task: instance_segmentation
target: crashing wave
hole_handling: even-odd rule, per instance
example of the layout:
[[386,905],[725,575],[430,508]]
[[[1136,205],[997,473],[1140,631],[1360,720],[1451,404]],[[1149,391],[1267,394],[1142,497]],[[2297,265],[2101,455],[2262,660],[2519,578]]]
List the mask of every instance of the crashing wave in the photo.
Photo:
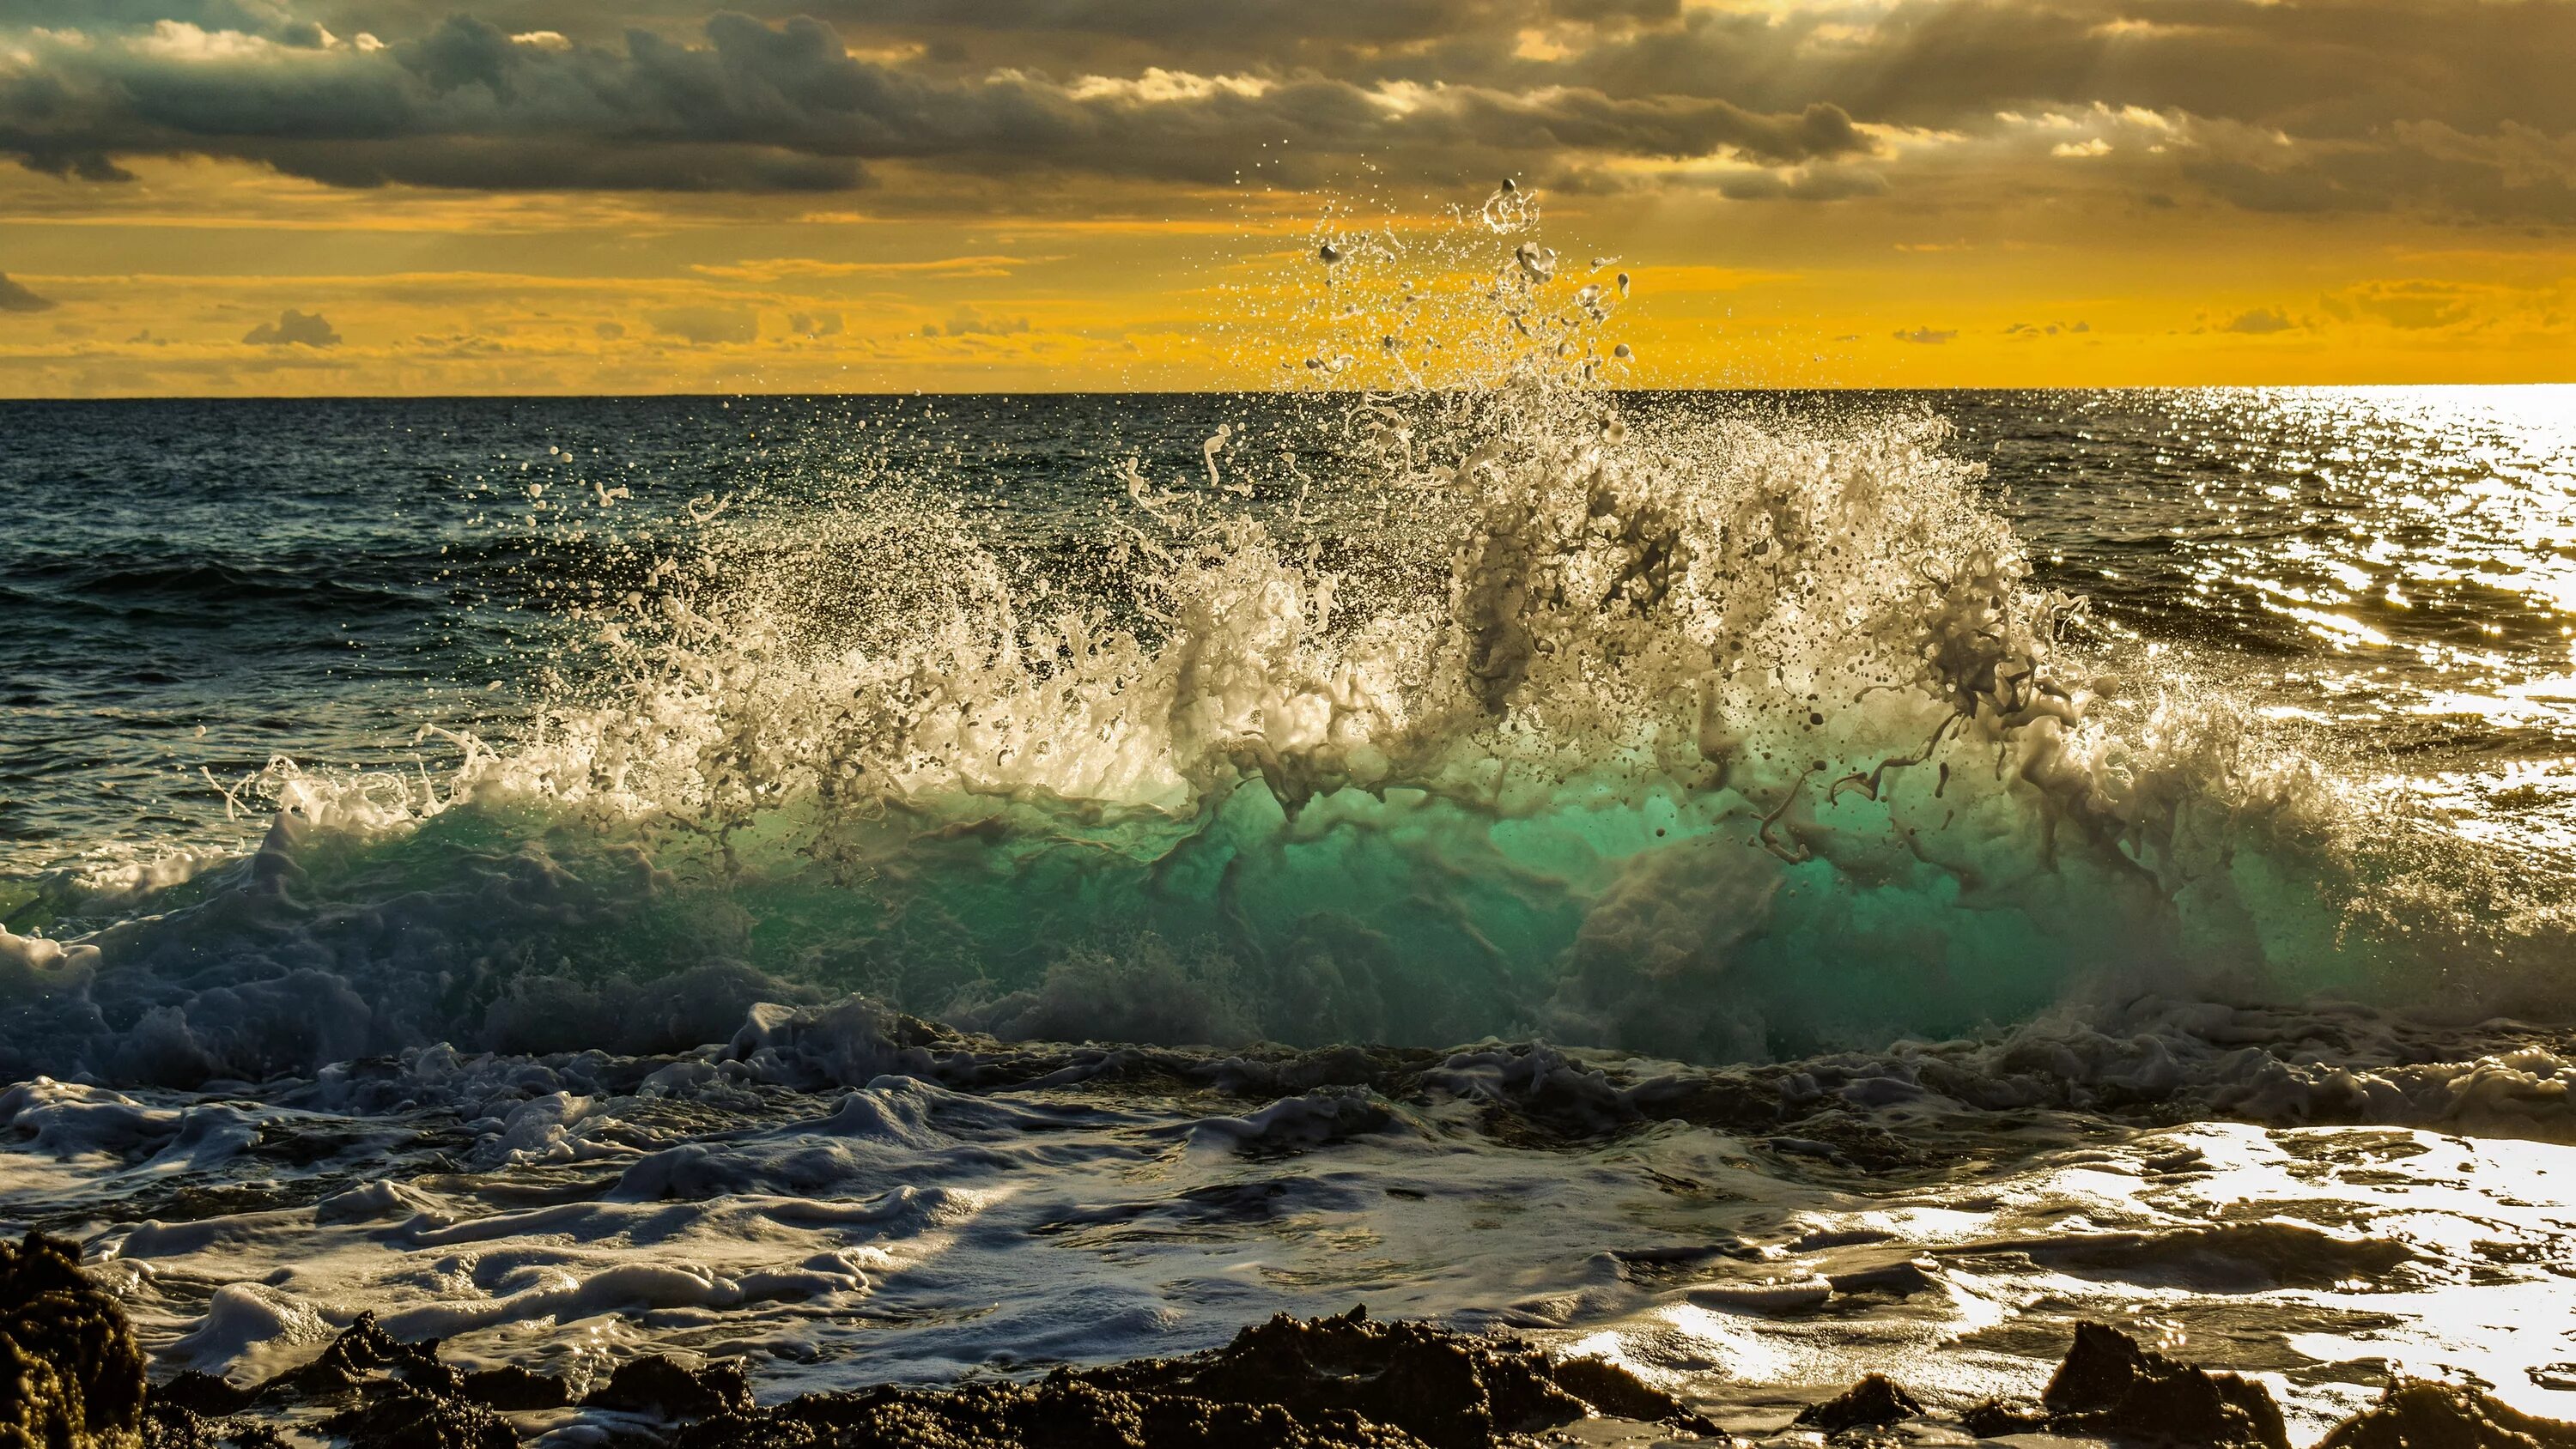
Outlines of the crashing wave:
[[[1436,246],[1405,249],[1386,233],[1326,237],[1307,374],[1345,388],[1209,437],[1196,471],[1156,480],[1132,457],[1051,515],[1043,548],[896,481],[693,504],[690,531],[631,579],[574,581],[563,614],[586,657],[517,740],[455,738],[463,759],[445,782],[273,769],[252,787],[274,820],[249,858],[114,880],[59,876],[10,914],[0,1069],[179,1084],[264,1077],[440,1041],[504,1050],[662,1051],[721,1037],[752,1002],[854,992],[1012,1037],[1447,1043],[1522,1034],[1703,1062],[1754,1059],[2023,1021],[2054,1004],[2159,995],[2257,1004],[2331,995],[2468,1012],[2551,1009],[2564,927],[2486,864],[2238,704],[2222,680],[2073,647],[2082,602],[2045,591],[1928,413],[1792,427],[1710,409],[1645,417],[1602,383],[1625,355],[1608,331],[1630,286],[1558,261],[1525,197],[1501,197]],[[580,526],[614,529],[618,501],[603,495]]]

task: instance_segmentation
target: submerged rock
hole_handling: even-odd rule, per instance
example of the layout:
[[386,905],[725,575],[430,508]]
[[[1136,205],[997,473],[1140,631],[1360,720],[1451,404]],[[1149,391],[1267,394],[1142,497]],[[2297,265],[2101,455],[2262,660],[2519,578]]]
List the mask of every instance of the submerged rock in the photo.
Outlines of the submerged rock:
[[2530,1416],[2493,1400],[2472,1388],[2410,1380],[2390,1386],[2378,1405],[2335,1427],[2316,1449],[2576,1449],[2576,1424]]
[[0,1244],[0,1449],[131,1449],[140,1439],[146,1385],[143,1360],[120,1308],[81,1272],[74,1248],[33,1232],[17,1244]]

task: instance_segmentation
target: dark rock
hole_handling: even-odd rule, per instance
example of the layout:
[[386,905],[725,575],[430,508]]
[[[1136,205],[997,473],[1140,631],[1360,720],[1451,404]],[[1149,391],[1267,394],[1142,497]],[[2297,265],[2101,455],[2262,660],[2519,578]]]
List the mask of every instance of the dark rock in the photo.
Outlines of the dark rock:
[[2046,1413],[2010,1404],[1998,1399],[1990,1399],[1972,1407],[1961,1416],[1962,1427],[1980,1438],[1995,1438],[2014,1434],[2046,1431],[2049,1422]]
[[532,1371],[516,1365],[504,1365],[497,1368],[465,1374],[461,1391],[468,1397],[491,1408],[506,1412],[550,1409],[567,1406],[570,1401],[569,1392],[561,1378]]
[[71,1246],[32,1232],[17,1244],[0,1244],[0,1446],[42,1446],[46,1449],[117,1449],[132,1443],[141,1426],[146,1390],[143,1360],[119,1306],[85,1277]]
[[1299,1415],[1280,1405],[1225,1404],[1184,1396],[1116,1391],[1061,1373],[1032,1384],[981,1384],[943,1391],[880,1388],[857,1393],[816,1395],[746,1418],[713,1419],[680,1430],[671,1449],[1425,1449],[1421,1439],[1341,1409]]
[[606,1385],[592,1392],[582,1401],[584,1406],[651,1415],[666,1419],[703,1419],[725,1414],[749,1414],[754,1406],[747,1378],[739,1364],[725,1361],[694,1370],[672,1359],[657,1355],[633,1360],[617,1368]]
[[2576,1449],[2576,1425],[2524,1414],[2468,1388],[2414,1381],[2391,1384],[2378,1405],[2334,1427],[2317,1449]]
[[321,1425],[325,1433],[346,1438],[354,1449],[516,1449],[517,1439],[510,1427],[489,1409],[460,1397],[437,1396],[402,1383],[376,1384],[361,1403],[332,1416]]
[[144,1449],[214,1449],[228,1443],[238,1449],[289,1449],[281,1435],[271,1426],[241,1419],[205,1416],[162,1397],[156,1391],[148,1400],[142,1420],[141,1441]]
[[1600,1414],[1641,1421],[1667,1423],[1715,1438],[1724,1432],[1708,1420],[1692,1412],[1671,1395],[1644,1383],[1629,1371],[1605,1359],[1589,1357],[1558,1361],[1551,1370],[1556,1386],[1587,1403]]
[[1299,1418],[1326,1410],[1346,1410],[1376,1424],[1400,1429],[1436,1449],[1479,1449],[1503,1430],[1559,1423],[1586,1416],[1590,1405],[1558,1386],[1543,1351],[1514,1339],[1482,1342],[1417,1322],[1375,1323],[1358,1308],[1340,1317],[1300,1321],[1281,1315],[1241,1330],[1228,1346],[1209,1355],[1170,1360],[1145,1360],[1078,1375],[1101,1388],[1200,1399],[1222,1404],[1279,1405]]
[[255,1396],[253,1392],[237,1388],[224,1379],[195,1370],[185,1370],[166,1383],[154,1387],[149,1391],[151,1404],[173,1406],[199,1415],[220,1417],[234,1413],[247,1406]]
[[2211,1374],[2142,1349],[2126,1335],[2101,1324],[2081,1323],[2067,1357],[2042,1395],[2053,1432],[2169,1441],[2231,1449],[2290,1449],[2283,1417],[2266,1388],[2233,1374]]
[[1282,1316],[1242,1330],[1227,1347],[1204,1354],[1053,1373],[1034,1383],[987,1383],[942,1390],[895,1388],[806,1396],[773,1409],[709,1419],[678,1431],[673,1449],[1493,1449],[1505,1434],[1563,1424],[1597,1409],[1624,1417],[1661,1419],[1691,1433],[1723,1438],[1718,1429],[1614,1365],[1592,1359],[1552,1365],[1540,1349],[1514,1338],[1475,1339],[1419,1323],[1378,1324],[1356,1310],[1341,1317],[1301,1321]]
[[1884,1426],[1924,1415],[1924,1407],[1906,1391],[1884,1375],[1870,1373],[1839,1397],[1807,1406],[1793,1422],[1796,1426],[1814,1429],[1830,1437],[1855,1428]]
[[378,1326],[373,1314],[363,1312],[312,1361],[274,1377],[254,1391],[255,1397],[333,1398],[359,1388],[378,1376],[389,1375],[437,1397],[451,1397],[462,1390],[463,1375],[437,1358],[437,1341],[407,1344],[395,1341]]

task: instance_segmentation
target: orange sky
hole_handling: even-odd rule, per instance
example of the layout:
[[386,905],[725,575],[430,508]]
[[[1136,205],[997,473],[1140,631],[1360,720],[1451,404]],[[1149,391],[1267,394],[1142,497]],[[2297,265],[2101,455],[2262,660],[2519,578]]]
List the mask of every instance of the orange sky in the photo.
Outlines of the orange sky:
[[1212,0],[1182,33],[1162,0],[886,5],[812,22],[812,3],[723,21],[642,0],[504,0],[505,28],[405,0],[24,0],[1,22],[0,190],[0,396],[1108,389],[1268,385],[1299,345],[1286,318],[1320,294],[1310,249],[1337,225],[1436,235],[1435,214],[1515,174],[1544,202],[1546,239],[1572,257],[1614,253],[1637,287],[1613,329],[1638,355],[1629,380],[1655,386],[1923,386],[2576,381],[2576,101],[2513,56],[2576,39],[2576,2],[1972,0],[1822,7],[1404,0],[1365,34],[1282,37],[1268,0]]

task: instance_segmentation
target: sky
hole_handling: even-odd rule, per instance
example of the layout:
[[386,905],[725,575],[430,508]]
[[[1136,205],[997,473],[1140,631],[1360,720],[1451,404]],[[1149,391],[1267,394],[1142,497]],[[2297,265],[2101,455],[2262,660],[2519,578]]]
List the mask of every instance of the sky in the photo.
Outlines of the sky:
[[2571,381],[2576,367],[2576,0],[731,0],[30,0],[0,0],[0,397],[1117,389],[1266,385],[1295,351],[1271,321],[1313,301],[1318,237],[1434,235],[1510,178],[1566,257],[1609,257],[1635,281],[1615,325],[1635,356],[1621,380],[1647,386],[2060,386]]

